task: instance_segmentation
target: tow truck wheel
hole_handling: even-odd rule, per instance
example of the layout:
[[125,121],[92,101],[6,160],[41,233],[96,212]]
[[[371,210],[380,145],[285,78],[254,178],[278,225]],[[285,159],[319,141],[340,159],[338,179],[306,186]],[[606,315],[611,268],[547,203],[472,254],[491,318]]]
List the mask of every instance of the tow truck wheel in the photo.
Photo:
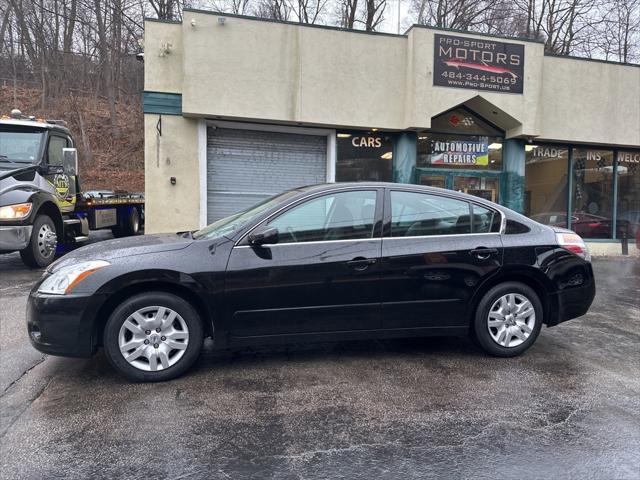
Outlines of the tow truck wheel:
[[125,231],[127,235],[131,236],[139,234],[140,224],[140,217],[138,209],[133,207],[125,225]]
[[139,212],[137,208],[133,207],[130,211],[127,216],[120,220],[119,224],[111,228],[114,237],[134,236],[138,234],[140,229],[140,216]]
[[57,235],[55,225],[49,216],[43,214],[38,215],[33,225],[30,241],[27,247],[20,251],[21,258],[26,265],[33,268],[42,268],[47,266],[53,262],[55,256],[57,244]]

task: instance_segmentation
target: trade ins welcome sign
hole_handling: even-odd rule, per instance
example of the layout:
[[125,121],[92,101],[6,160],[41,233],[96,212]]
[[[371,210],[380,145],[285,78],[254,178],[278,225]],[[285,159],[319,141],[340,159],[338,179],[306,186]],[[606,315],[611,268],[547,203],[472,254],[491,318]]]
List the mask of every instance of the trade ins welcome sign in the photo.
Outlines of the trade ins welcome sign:
[[524,45],[447,35],[435,34],[434,55],[433,84],[437,86],[482,90],[506,93],[523,93],[524,58]]

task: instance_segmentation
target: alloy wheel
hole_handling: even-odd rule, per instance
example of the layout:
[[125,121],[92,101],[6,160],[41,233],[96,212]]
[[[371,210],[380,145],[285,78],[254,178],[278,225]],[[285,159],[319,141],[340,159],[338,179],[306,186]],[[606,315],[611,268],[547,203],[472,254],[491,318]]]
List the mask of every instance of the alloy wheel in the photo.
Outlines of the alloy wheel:
[[131,314],[124,322],[119,330],[118,345],[123,358],[130,364],[139,370],[148,371],[155,371],[164,370],[176,364],[185,354],[189,340],[189,332],[186,322],[177,312],[169,308],[160,306],[149,306],[140,309]]
[[507,348],[517,347],[527,340],[532,333],[534,329],[536,321],[536,316],[534,306],[526,296],[519,293],[509,293],[502,296],[495,301],[489,311],[487,322],[487,327],[492,338],[498,345]]

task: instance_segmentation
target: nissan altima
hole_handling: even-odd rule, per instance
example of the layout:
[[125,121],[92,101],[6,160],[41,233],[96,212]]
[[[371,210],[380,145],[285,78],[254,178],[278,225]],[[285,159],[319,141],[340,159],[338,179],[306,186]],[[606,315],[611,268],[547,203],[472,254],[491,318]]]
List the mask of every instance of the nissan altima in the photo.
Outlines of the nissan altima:
[[470,335],[477,345],[492,356],[511,357],[522,353],[534,343],[543,325],[550,327],[587,313],[596,292],[589,254],[582,238],[568,230],[542,225],[500,205],[461,193],[423,186],[378,183],[335,183],[293,189],[268,199],[251,208],[219,220],[198,231],[118,239],[82,247],[52,264],[33,288],[28,299],[27,326],[31,342],[38,350],[52,355],[89,357],[102,346],[111,365],[133,381],[162,381],[184,374],[199,356],[205,337],[212,337],[214,349],[266,343],[446,335]]

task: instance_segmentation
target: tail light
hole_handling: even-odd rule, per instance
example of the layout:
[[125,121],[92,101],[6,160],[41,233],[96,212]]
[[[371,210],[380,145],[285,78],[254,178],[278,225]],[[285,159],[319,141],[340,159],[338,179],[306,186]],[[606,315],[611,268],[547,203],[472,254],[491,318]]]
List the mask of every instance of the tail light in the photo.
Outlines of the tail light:
[[568,251],[588,261],[592,260],[591,259],[590,254],[586,245],[582,238],[578,235],[574,233],[557,233],[556,236],[559,246]]

